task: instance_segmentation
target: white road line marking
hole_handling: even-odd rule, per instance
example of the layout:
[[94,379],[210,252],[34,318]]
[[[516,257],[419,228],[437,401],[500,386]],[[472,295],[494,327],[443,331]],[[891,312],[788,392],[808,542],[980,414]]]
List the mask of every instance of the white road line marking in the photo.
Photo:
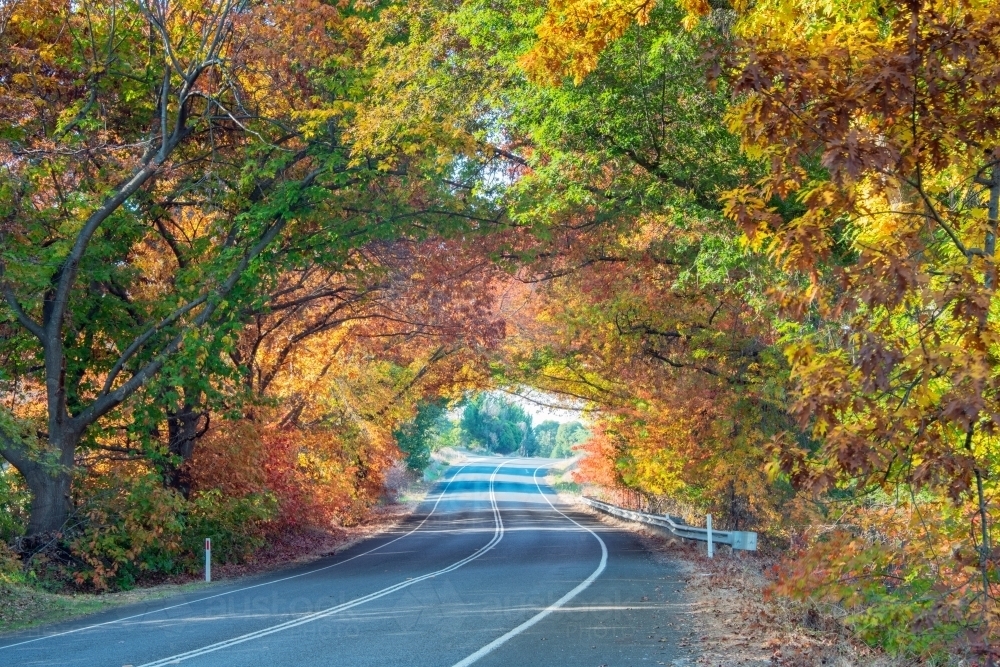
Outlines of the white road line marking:
[[380,598],[430,578],[453,571],[478,558],[493,548],[504,537],[504,528],[502,518],[497,504],[494,484],[498,471],[509,462],[503,462],[495,469],[490,479],[489,494],[495,522],[494,536],[489,543],[472,554],[442,569],[407,580],[339,605],[304,616],[300,618],[226,640],[200,648],[140,665],[139,667],[160,667],[197,657],[331,616],[340,612]]
[[368,551],[329,565],[297,574],[200,598],[138,614],[44,636],[7,645],[0,646],[0,651],[11,648],[44,640],[81,632],[154,614],[220,597],[282,582],[330,569],[364,556],[371,554],[408,536],[419,530],[434,513],[451,484],[465,468],[472,464],[466,464],[461,467],[450,479],[438,497],[432,509],[414,529],[398,537]]
[[597,539],[601,546],[602,554],[599,566],[589,577],[554,603],[526,621],[457,663],[452,667],[466,667],[474,663],[514,637],[520,634],[560,608],[589,586],[605,569],[607,562],[608,552],[604,541],[593,531],[572,519],[556,508],[545,495],[538,484],[537,475],[539,468],[532,475],[539,492],[553,510],[581,528],[586,530]]

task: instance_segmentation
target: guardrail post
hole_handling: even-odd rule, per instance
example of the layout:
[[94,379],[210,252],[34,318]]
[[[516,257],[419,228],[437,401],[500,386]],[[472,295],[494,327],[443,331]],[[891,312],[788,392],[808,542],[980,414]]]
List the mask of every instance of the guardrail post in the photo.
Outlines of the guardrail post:
[[211,582],[211,539],[206,537],[205,542],[205,582]]
[[711,514],[707,514],[706,522],[707,532],[707,553],[709,558],[714,558],[713,545],[712,520]]

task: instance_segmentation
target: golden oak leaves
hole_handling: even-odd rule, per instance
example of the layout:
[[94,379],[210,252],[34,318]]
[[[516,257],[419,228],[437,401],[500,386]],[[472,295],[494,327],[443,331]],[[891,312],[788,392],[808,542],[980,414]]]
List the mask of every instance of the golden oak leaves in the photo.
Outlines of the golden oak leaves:
[[[568,76],[578,85],[595,69],[602,52],[632,25],[646,25],[653,10],[660,0],[557,0],[549,3],[546,13],[536,28],[537,42],[520,60],[520,64],[534,82],[545,85],[558,85]],[[693,29],[701,19],[711,13],[712,7],[707,0],[677,0],[676,4],[685,14],[681,24],[688,29]],[[740,11],[745,10],[746,2],[739,0],[733,4]]]
[[[969,100],[987,101],[997,83],[997,22],[985,3],[974,3],[965,16],[939,26],[937,17],[949,17],[948,8],[956,3],[936,3],[911,16],[900,13],[888,18],[871,10],[866,3],[775,2],[758,4],[738,25],[747,42],[744,59],[736,74],[737,93],[746,94],[730,113],[730,128],[742,137],[745,149],[767,158],[774,166],[771,176],[757,187],[757,198],[742,190],[729,196],[730,212],[750,232],[762,222],[776,222],[767,207],[772,197],[794,197],[827,220],[853,213],[867,196],[881,197],[885,211],[907,215],[917,203],[905,191],[919,169],[977,169],[981,164],[981,148],[997,136],[997,113],[984,107],[985,115],[971,111],[953,97],[960,88]],[[801,166],[816,157],[834,181],[830,184],[807,179]],[[921,188],[946,188],[948,183],[934,183],[924,171]],[[917,127],[899,120],[911,117],[916,105],[921,111]],[[872,210],[869,224],[879,224],[885,217]],[[919,28],[912,44],[908,39],[910,22]],[[819,245],[815,257],[823,258],[829,249]],[[802,270],[809,262],[792,262],[789,267]],[[927,213],[948,216],[948,209]],[[893,182],[868,181],[888,176]]]
[[995,527],[982,524],[997,485],[987,472],[996,467],[1000,378],[995,357],[1000,335],[994,273],[995,225],[988,208],[1000,142],[1000,111],[994,101],[1000,85],[1000,19],[992,2],[935,0],[893,6],[851,1],[764,0],[740,19],[733,77],[738,98],[730,113],[730,129],[741,137],[745,151],[767,162],[770,173],[754,185],[728,193],[726,213],[742,227],[749,244],[768,252],[787,275],[774,292],[785,313],[802,324],[788,329],[786,350],[796,388],[793,414],[812,432],[813,443],[775,440],[780,465],[797,485],[815,491],[866,495],[844,505],[844,531],[806,536],[811,548],[787,570],[779,590],[807,595],[819,593],[859,611],[850,622],[873,640],[901,650],[953,652],[976,631],[980,642],[996,641],[987,623],[963,639],[942,628],[996,619],[996,605],[989,600],[996,555],[977,545],[994,541]]
[[657,0],[556,0],[550,3],[548,11],[536,29],[539,41],[521,60],[522,66],[536,82],[556,85],[566,76],[571,76],[577,84],[596,67],[599,56],[606,46],[618,38],[634,23],[645,24]]

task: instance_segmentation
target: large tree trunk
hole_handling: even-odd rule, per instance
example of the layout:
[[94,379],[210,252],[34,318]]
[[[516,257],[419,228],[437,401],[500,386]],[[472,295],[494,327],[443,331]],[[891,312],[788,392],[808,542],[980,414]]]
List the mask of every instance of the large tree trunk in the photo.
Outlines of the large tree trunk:
[[47,535],[62,531],[71,513],[72,505],[70,496],[74,453],[80,437],[79,430],[64,427],[55,433],[50,433],[49,444],[31,452],[21,439],[21,434],[0,432],[0,454],[12,464],[24,477],[32,496],[27,536],[32,537]]
[[71,509],[70,491],[71,487],[71,471],[63,469],[50,472],[39,467],[20,470],[24,476],[32,495],[29,525],[26,532],[30,537],[62,531],[69,517]]

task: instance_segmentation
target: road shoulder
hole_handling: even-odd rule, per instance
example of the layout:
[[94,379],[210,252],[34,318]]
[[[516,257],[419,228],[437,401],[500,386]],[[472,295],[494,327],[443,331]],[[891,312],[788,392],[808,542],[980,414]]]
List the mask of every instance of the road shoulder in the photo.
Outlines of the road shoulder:
[[828,610],[765,595],[768,582],[766,574],[776,563],[776,557],[720,548],[714,559],[708,559],[704,545],[661,534],[651,527],[606,515],[580,502],[578,495],[562,492],[559,499],[608,526],[635,534],[654,559],[682,573],[684,598],[691,600],[692,627],[696,628],[691,641],[695,664],[725,667],[736,665],[751,667],[811,667],[818,664],[836,667],[896,667],[902,664],[868,647],[856,640]]

